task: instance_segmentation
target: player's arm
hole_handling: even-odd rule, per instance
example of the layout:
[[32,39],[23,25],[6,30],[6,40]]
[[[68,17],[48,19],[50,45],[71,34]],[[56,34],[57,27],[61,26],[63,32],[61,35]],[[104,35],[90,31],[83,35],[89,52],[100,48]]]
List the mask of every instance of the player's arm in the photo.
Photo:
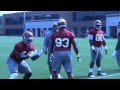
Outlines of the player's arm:
[[72,43],[74,51],[75,51],[76,55],[80,54],[79,53],[79,52],[75,39],[73,39]]
[[108,54],[106,42],[104,35],[103,37],[103,45],[105,49],[105,55],[107,55]]
[[38,59],[43,53],[43,49],[38,50],[40,51],[35,50],[34,53],[33,53],[30,55],[29,56],[31,59],[32,60],[34,61]]
[[54,47],[54,43],[55,42],[51,41],[50,48],[50,54],[53,54]]
[[54,43],[55,42],[51,41],[50,48],[50,59],[51,63],[54,57],[53,53],[54,49]]
[[115,48],[116,52],[120,47],[120,37],[118,37],[118,40]]
[[89,43],[94,54],[95,55],[96,55],[96,51],[94,46],[93,43],[93,35],[92,34],[88,34]]
[[44,41],[44,53],[47,54],[48,53],[48,49],[49,39],[48,32],[45,36]]
[[120,37],[118,37],[118,39],[115,49],[112,54],[113,60],[116,56],[117,51],[120,47]]
[[77,44],[76,43],[75,39],[73,39],[72,42],[73,48],[77,57],[77,59],[80,63],[81,61],[80,56]]

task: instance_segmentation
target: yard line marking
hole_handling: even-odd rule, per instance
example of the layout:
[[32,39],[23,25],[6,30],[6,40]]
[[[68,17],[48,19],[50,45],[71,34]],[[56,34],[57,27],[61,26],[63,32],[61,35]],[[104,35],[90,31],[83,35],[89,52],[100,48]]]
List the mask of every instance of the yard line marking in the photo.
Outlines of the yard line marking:
[[115,73],[117,74],[105,75],[107,76],[102,76],[98,77],[100,76],[93,78],[88,78],[91,79],[99,79],[109,77],[120,75],[120,73]]

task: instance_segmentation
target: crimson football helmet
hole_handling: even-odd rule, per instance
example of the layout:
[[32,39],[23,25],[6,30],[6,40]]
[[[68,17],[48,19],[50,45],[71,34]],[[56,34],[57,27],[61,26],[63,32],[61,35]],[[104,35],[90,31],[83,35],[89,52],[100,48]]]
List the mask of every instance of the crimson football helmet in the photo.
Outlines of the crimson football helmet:
[[102,22],[99,20],[95,20],[94,23],[94,27],[96,30],[100,30],[102,26]]
[[26,45],[30,45],[32,42],[34,38],[33,33],[29,31],[27,31],[23,33],[23,41]]
[[60,18],[57,23],[58,25],[58,29],[63,28],[67,28],[67,24],[65,19],[61,18]]

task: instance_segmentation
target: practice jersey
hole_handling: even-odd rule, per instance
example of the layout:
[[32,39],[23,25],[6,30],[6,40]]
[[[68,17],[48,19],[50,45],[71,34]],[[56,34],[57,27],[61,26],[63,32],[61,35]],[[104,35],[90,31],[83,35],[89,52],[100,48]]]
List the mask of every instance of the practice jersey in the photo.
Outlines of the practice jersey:
[[73,33],[68,30],[62,30],[64,31],[60,31],[53,33],[55,34],[52,34],[51,38],[52,42],[52,46],[54,46],[54,50],[57,51],[66,51],[71,50],[71,46],[72,42],[75,37],[74,33]]
[[101,30],[97,30],[93,29],[89,31],[89,35],[92,35],[93,37],[92,42],[93,40],[93,44],[95,47],[99,47],[103,44],[103,40],[105,40],[104,36],[104,32]]
[[18,59],[15,53],[15,51],[20,52],[18,53],[23,53],[27,54],[31,51],[34,51],[35,49],[34,45],[33,44],[27,45],[25,45],[23,41],[19,42],[14,46],[14,49],[10,55],[10,58],[20,62],[21,61],[23,60],[21,59],[22,60]]

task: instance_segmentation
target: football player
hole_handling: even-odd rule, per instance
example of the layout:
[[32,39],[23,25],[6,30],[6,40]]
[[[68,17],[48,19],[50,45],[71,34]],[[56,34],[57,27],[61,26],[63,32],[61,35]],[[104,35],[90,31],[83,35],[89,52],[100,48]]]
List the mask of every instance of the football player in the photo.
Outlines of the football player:
[[89,31],[88,37],[90,46],[91,54],[91,60],[90,64],[89,69],[88,77],[92,78],[95,77],[93,73],[94,62],[95,63],[96,61],[97,71],[97,75],[102,76],[107,74],[105,72],[104,74],[101,70],[101,61],[103,57],[103,52],[102,54],[103,49],[103,45],[105,50],[105,55],[109,54],[108,53],[105,39],[103,30],[101,30],[102,24],[103,23],[99,20],[95,20],[94,23],[94,28]]
[[18,73],[24,74],[23,80],[24,79],[28,79],[30,78],[32,74],[31,70],[29,66],[26,62],[25,60],[29,58],[31,58],[33,61],[39,58],[43,52],[43,49],[39,49],[41,50],[38,52],[37,51],[32,43],[34,39],[33,33],[29,31],[27,31],[23,33],[23,40],[19,42],[16,44],[15,45],[13,50],[9,56],[7,60],[8,68],[10,72],[10,74],[11,74],[9,79],[17,79],[18,77]]
[[[50,59],[50,54],[49,50],[50,52],[51,39],[52,38],[50,38],[52,34],[58,30],[57,22],[54,22],[53,27],[52,25],[52,30],[48,31],[45,36],[44,41],[44,53],[47,54],[48,54],[48,63],[47,61],[50,73],[50,79],[52,79],[52,61]],[[58,73],[58,78],[61,79],[62,78],[60,74],[60,70]]]
[[[71,45],[73,45],[74,50],[76,54],[78,61],[81,61],[80,56],[77,45],[75,41],[75,37],[74,33],[69,31],[68,29],[67,31],[67,24],[65,19],[62,18],[58,20],[58,31],[52,34],[51,37],[51,42],[52,40],[51,44],[50,53],[51,58],[53,58],[52,65],[52,73],[53,71],[52,75],[53,79],[58,79],[58,77],[57,73],[60,69],[63,64],[63,68],[64,67],[66,74],[67,72],[68,79],[73,79],[74,77],[72,71],[72,56],[71,49]],[[54,50],[54,54],[53,52]]]
[[112,54],[113,59],[115,59],[116,58],[118,66],[120,67],[120,20],[117,25],[118,33],[118,39],[114,52]]

